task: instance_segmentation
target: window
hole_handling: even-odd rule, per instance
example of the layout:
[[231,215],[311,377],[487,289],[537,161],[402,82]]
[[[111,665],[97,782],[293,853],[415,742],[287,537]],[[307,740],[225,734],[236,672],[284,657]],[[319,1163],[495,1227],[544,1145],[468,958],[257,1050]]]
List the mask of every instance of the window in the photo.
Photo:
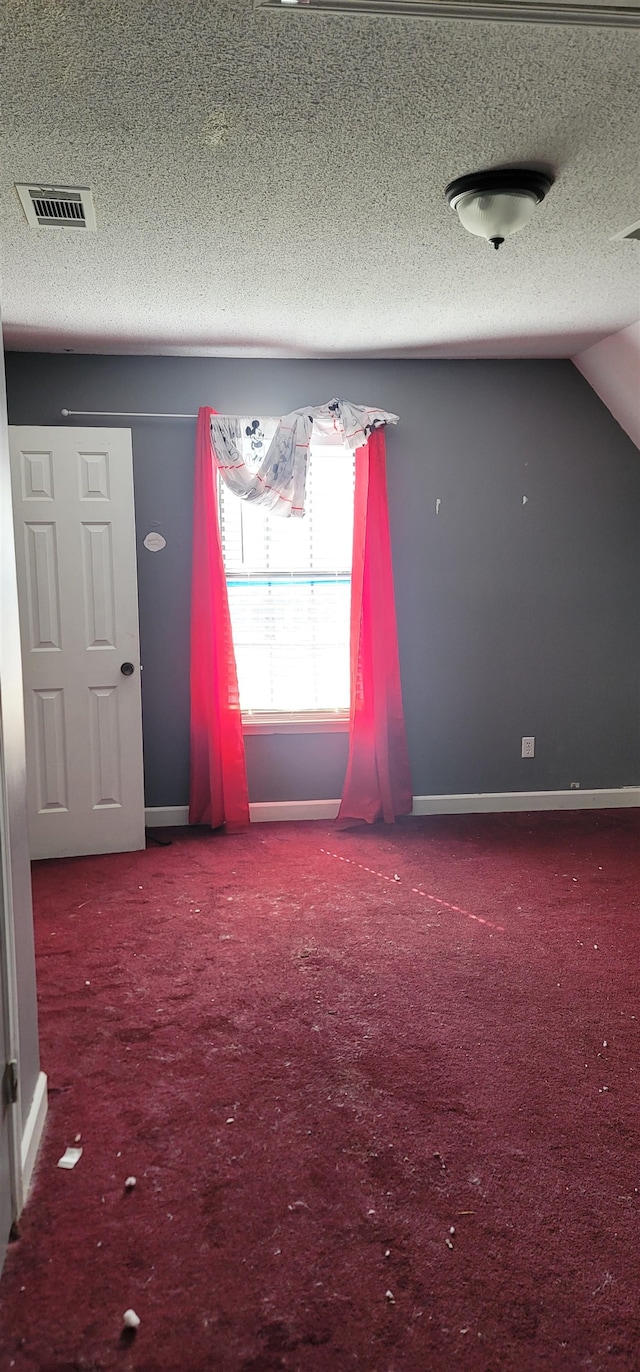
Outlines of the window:
[[311,448],[307,480],[306,515],[301,519],[282,519],[235,497],[220,481],[220,511],[221,533],[242,710],[246,715],[329,715],[349,712],[349,646],[354,480],[354,454],[341,445],[314,441]]

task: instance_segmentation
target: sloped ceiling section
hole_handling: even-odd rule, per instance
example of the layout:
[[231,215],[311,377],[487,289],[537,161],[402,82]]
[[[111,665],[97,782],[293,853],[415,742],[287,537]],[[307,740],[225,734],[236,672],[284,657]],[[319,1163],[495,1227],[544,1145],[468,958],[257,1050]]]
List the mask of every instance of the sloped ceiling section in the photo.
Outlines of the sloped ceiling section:
[[[611,241],[612,234],[640,217],[638,182],[640,31],[336,14],[298,14],[254,8],[253,0],[153,0],[9,0],[0,10],[3,77],[0,92],[0,257],[7,346],[28,349],[274,356],[571,356],[638,318],[637,243]],[[442,194],[449,180],[468,171],[513,162],[553,170],[557,181],[530,225],[496,252],[464,231]],[[97,233],[28,228],[14,183],[91,186],[95,198]]]
[[572,360],[625,431],[640,450],[640,320],[627,328],[597,343],[576,356]]
[[471,19],[479,18],[525,22],[584,24],[604,26],[631,27],[640,24],[640,8],[634,0],[570,0],[253,0],[256,7],[280,8],[284,5],[295,6],[301,15],[315,11],[326,12],[420,15],[432,18],[449,17]]

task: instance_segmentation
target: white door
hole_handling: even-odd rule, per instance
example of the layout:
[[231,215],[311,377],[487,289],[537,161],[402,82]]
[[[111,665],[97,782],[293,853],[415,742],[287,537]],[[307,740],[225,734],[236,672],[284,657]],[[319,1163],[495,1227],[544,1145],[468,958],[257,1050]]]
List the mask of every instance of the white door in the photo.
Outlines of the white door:
[[131,437],[129,430],[51,427],[9,427],[25,698],[29,819],[32,858],[45,858],[133,850],[145,847],[140,675]]

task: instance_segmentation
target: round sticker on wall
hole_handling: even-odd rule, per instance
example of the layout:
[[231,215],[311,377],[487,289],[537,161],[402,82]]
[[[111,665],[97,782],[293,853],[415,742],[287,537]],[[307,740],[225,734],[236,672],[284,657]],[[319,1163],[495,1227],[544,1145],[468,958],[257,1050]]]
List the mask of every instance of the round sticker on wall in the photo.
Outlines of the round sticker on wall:
[[151,532],[144,538],[144,545],[146,549],[152,552],[157,552],[163,549],[166,545],[166,540],[162,535],[156,532]]

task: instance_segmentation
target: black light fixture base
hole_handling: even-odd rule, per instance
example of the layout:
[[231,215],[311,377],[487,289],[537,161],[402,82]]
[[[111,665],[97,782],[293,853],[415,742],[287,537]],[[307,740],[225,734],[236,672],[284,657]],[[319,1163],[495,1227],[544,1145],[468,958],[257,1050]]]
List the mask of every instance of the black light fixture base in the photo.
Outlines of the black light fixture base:
[[445,197],[449,206],[454,210],[458,200],[464,195],[472,192],[489,194],[502,192],[527,193],[533,194],[539,204],[545,198],[553,183],[553,178],[546,174],[535,170],[515,168],[499,168],[469,174],[456,178],[446,187]]

